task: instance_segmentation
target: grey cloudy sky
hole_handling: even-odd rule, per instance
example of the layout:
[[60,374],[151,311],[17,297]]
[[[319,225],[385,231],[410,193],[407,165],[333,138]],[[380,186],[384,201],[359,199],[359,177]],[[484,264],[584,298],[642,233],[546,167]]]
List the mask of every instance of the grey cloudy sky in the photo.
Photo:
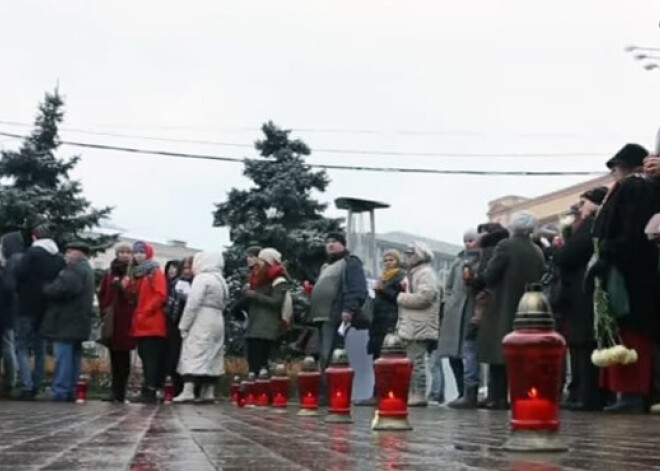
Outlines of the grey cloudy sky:
[[[67,100],[65,128],[112,133],[249,144],[259,137],[259,124],[271,119],[315,147],[417,152],[504,153],[603,153],[594,157],[523,158],[364,156],[314,153],[310,162],[456,169],[511,170],[600,170],[606,158],[629,140],[651,147],[660,119],[660,72],[647,72],[622,49],[629,44],[660,46],[660,3],[649,0],[631,2],[579,0],[538,1],[520,0],[440,1],[398,0],[128,1],[28,1],[0,3],[0,37],[3,71],[0,75],[0,120],[31,122],[43,93],[58,83]],[[94,205],[115,205],[114,222],[132,234],[158,239],[179,238],[204,249],[218,249],[228,241],[226,231],[211,228],[211,210],[232,186],[246,187],[240,165],[65,148],[63,154],[80,153],[84,156],[75,173]],[[484,219],[488,201],[504,194],[536,195],[585,179],[578,177],[485,177],[385,174],[330,171],[332,182],[323,200],[349,195],[391,202],[392,208],[379,214],[378,231],[402,230],[459,243],[463,230]],[[62,132],[63,139],[240,157],[255,155],[249,149],[82,134],[69,130]],[[0,137],[0,147],[13,149],[18,143]],[[27,128],[0,124],[1,131],[16,132]],[[379,132],[318,132],[331,129],[348,131],[371,130]]]

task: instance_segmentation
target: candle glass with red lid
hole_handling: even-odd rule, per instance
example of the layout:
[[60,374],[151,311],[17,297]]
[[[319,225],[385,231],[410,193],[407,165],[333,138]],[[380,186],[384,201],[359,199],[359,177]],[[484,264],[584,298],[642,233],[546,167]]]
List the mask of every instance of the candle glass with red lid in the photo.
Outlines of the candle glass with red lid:
[[380,357],[374,363],[376,385],[377,407],[372,425],[372,430],[411,430],[412,428],[408,420],[408,395],[412,369],[412,363],[406,354],[405,346],[398,335],[391,333],[385,337]]
[[246,389],[245,393],[246,395],[246,407],[255,407],[256,403],[255,386],[256,376],[254,372],[250,372],[245,383]]
[[171,376],[167,376],[163,388],[163,404],[171,404],[173,400],[174,394],[174,388],[173,381]]
[[307,356],[303,361],[302,368],[297,377],[298,394],[299,398],[300,408],[298,415],[305,415],[309,416],[318,415],[318,400],[321,375],[313,357]]
[[76,383],[76,393],[75,397],[76,399],[76,403],[80,404],[84,404],[86,402],[88,389],[88,378],[84,375],[80,375]]
[[271,383],[267,369],[263,368],[259,371],[259,375],[255,382],[255,396],[256,402],[258,406],[270,406],[270,389]]
[[236,395],[236,405],[240,408],[242,408],[246,406],[246,402],[247,394],[246,395],[247,387],[247,381],[242,381],[239,386]]
[[520,302],[514,322],[514,330],[503,339],[503,348],[507,368],[511,405],[510,423],[513,433],[504,448],[512,450],[559,451],[566,449],[555,434],[559,428],[559,409],[564,359],[566,351],[566,344],[564,338],[554,330],[554,321],[547,298],[543,294],[540,285],[535,284],[528,287]]
[[351,403],[352,387],[354,372],[352,368],[350,367],[346,350],[342,349],[336,349],[333,353],[330,365],[325,371],[327,384],[328,404],[328,414],[326,418],[326,422],[335,423],[352,423],[351,410]]
[[271,398],[273,407],[282,409],[286,407],[289,393],[289,379],[286,373],[286,367],[282,364],[278,364],[275,369],[273,377],[271,379]]

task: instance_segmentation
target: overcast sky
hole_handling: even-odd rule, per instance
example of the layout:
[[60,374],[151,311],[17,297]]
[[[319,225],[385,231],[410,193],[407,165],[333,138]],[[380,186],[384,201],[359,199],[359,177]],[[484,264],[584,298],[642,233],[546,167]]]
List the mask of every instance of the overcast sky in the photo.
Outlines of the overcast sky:
[[[384,156],[313,153],[310,162],[453,169],[512,170],[601,170],[606,159],[628,141],[651,147],[660,121],[660,71],[648,72],[623,49],[628,44],[660,47],[660,2],[648,0],[472,1],[280,0],[248,1],[49,1],[26,0],[0,3],[0,42],[3,46],[0,80],[0,120],[31,123],[44,92],[58,83],[67,103],[63,139],[107,144],[241,157],[255,155],[247,148],[170,142],[77,133],[73,129],[128,135],[250,144],[259,137],[259,127],[266,119],[291,129],[312,147],[411,152],[497,153],[601,153],[596,156],[504,158]],[[80,153],[84,157],[75,172],[93,204],[115,206],[113,222],[135,235],[162,240],[180,238],[201,249],[218,250],[229,241],[225,230],[211,228],[213,203],[222,201],[231,186],[247,187],[240,165],[78,149],[62,147],[62,155]],[[484,220],[488,201],[505,194],[534,196],[580,181],[586,177],[486,177],[388,174],[330,171],[332,182],[321,200],[331,202],[338,196],[358,196],[389,202],[393,206],[377,215],[378,232],[400,230],[457,243],[465,229]],[[19,143],[0,136],[0,148],[14,149]],[[28,128],[0,124],[0,131],[27,132]]]

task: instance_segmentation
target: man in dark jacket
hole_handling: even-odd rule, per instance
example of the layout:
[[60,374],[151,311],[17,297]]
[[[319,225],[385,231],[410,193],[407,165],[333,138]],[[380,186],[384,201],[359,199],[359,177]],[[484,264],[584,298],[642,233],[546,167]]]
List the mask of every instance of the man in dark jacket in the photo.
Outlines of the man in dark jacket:
[[16,354],[15,335],[15,325],[18,312],[18,300],[16,282],[16,268],[20,261],[25,250],[25,244],[21,233],[17,231],[5,234],[2,238],[0,242],[4,264],[3,282],[7,297],[5,307],[2,311],[4,329],[2,337],[2,355],[5,372],[4,384],[3,386],[6,393],[10,393],[15,386],[16,380],[16,373],[18,369],[18,363]]
[[93,314],[93,301],[95,293],[94,273],[87,259],[89,248],[85,243],[69,243],[66,253],[66,266],[59,274],[55,280],[44,287],[43,291],[49,302],[49,306],[41,326],[41,332],[44,338],[52,340],[55,359],[55,368],[52,384],[52,399],[58,401],[73,401],[76,382],[80,372],[81,364],[82,342],[88,340],[91,328],[91,318]]
[[311,319],[319,328],[319,353],[322,369],[328,366],[333,350],[342,340],[336,331],[342,322],[351,323],[354,317],[359,314],[368,294],[366,280],[361,260],[350,254],[346,248],[346,240],[344,235],[340,233],[330,233],[326,238],[326,250],[329,258],[328,263],[324,266],[311,294]]
[[[32,233],[33,244],[26,252],[18,264],[15,271],[17,284],[18,300],[18,316],[16,320],[17,352],[21,381],[21,399],[33,399],[38,392],[43,378],[44,366],[45,344],[39,333],[39,328],[48,305],[43,289],[46,284],[54,280],[64,265],[64,261],[55,242],[49,238],[49,229],[45,226],[39,226]],[[30,373],[29,350],[34,349],[35,355],[34,369]]]
[[584,279],[587,266],[594,252],[592,230],[595,216],[608,191],[608,187],[596,187],[580,195],[578,222],[562,245],[554,254],[553,264],[559,271],[560,281],[559,310],[562,320],[562,331],[566,338],[570,350],[571,380],[569,387],[569,398],[564,407],[574,410],[595,410],[602,409],[602,397],[598,385],[598,370],[591,361],[591,353],[596,348],[593,329],[593,300],[585,293]]

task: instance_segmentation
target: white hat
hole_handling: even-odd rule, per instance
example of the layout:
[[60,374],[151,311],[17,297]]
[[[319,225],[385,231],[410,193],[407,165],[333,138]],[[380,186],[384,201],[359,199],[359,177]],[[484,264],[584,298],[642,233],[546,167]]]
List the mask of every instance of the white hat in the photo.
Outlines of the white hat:
[[258,258],[262,260],[270,265],[281,265],[282,261],[282,257],[280,252],[273,248],[264,248],[259,253]]

